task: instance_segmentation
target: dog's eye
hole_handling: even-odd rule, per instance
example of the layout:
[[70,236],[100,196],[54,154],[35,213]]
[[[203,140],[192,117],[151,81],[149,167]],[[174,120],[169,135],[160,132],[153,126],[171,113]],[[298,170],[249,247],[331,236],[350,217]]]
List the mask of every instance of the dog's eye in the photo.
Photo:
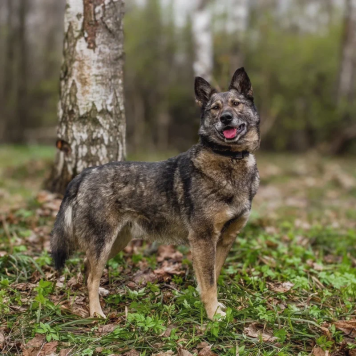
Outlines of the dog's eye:
[[233,101],[233,106],[237,106],[241,103],[240,102],[236,101]]
[[218,110],[220,107],[218,105],[214,105],[216,106],[212,107],[213,110]]

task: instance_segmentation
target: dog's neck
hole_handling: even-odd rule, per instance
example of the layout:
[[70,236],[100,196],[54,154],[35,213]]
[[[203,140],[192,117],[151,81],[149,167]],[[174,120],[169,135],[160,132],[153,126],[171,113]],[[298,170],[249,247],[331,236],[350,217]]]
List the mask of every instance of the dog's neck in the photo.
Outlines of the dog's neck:
[[204,147],[208,148],[214,152],[216,154],[234,159],[240,160],[244,158],[249,156],[250,153],[247,151],[232,151],[230,148],[210,141],[206,138],[202,136],[200,138],[200,144]]

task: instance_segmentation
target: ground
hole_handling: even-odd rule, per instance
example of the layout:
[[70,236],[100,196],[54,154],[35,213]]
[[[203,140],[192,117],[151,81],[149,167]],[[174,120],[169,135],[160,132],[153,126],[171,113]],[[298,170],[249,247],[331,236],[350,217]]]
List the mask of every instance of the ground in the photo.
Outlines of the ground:
[[219,300],[227,306],[227,316],[224,320],[208,321],[196,290],[189,251],[187,247],[160,246],[155,254],[145,243],[136,240],[114,259],[110,260],[101,281],[102,291],[101,301],[108,319],[89,319],[87,293],[83,280],[82,255],[76,254],[69,260],[61,277],[55,273],[49,253],[49,236],[61,198],[42,190],[41,185],[48,174],[55,150],[47,147],[0,147],[0,355],[124,355],[128,356],[151,355],[286,355],[356,355],[356,313],[355,309],[356,281],[356,173],[355,158],[325,158],[315,154],[301,155],[283,155],[261,154],[257,156],[261,178],[261,186],[254,202],[250,221],[245,229],[238,237],[219,279]]

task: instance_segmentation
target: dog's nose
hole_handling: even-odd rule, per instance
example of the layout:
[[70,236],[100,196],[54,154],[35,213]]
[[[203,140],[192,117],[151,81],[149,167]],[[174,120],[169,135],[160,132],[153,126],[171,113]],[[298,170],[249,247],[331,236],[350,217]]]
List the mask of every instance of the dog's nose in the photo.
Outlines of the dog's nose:
[[231,113],[227,112],[221,115],[220,120],[224,125],[227,125],[233,121],[233,115]]

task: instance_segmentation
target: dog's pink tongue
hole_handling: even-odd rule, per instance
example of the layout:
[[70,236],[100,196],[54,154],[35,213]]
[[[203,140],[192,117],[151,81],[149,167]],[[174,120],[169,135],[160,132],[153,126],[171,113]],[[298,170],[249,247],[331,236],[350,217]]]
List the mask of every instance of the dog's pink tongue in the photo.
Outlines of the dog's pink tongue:
[[225,130],[223,132],[224,137],[228,139],[231,139],[235,137],[237,132],[237,129],[236,128],[233,128]]

